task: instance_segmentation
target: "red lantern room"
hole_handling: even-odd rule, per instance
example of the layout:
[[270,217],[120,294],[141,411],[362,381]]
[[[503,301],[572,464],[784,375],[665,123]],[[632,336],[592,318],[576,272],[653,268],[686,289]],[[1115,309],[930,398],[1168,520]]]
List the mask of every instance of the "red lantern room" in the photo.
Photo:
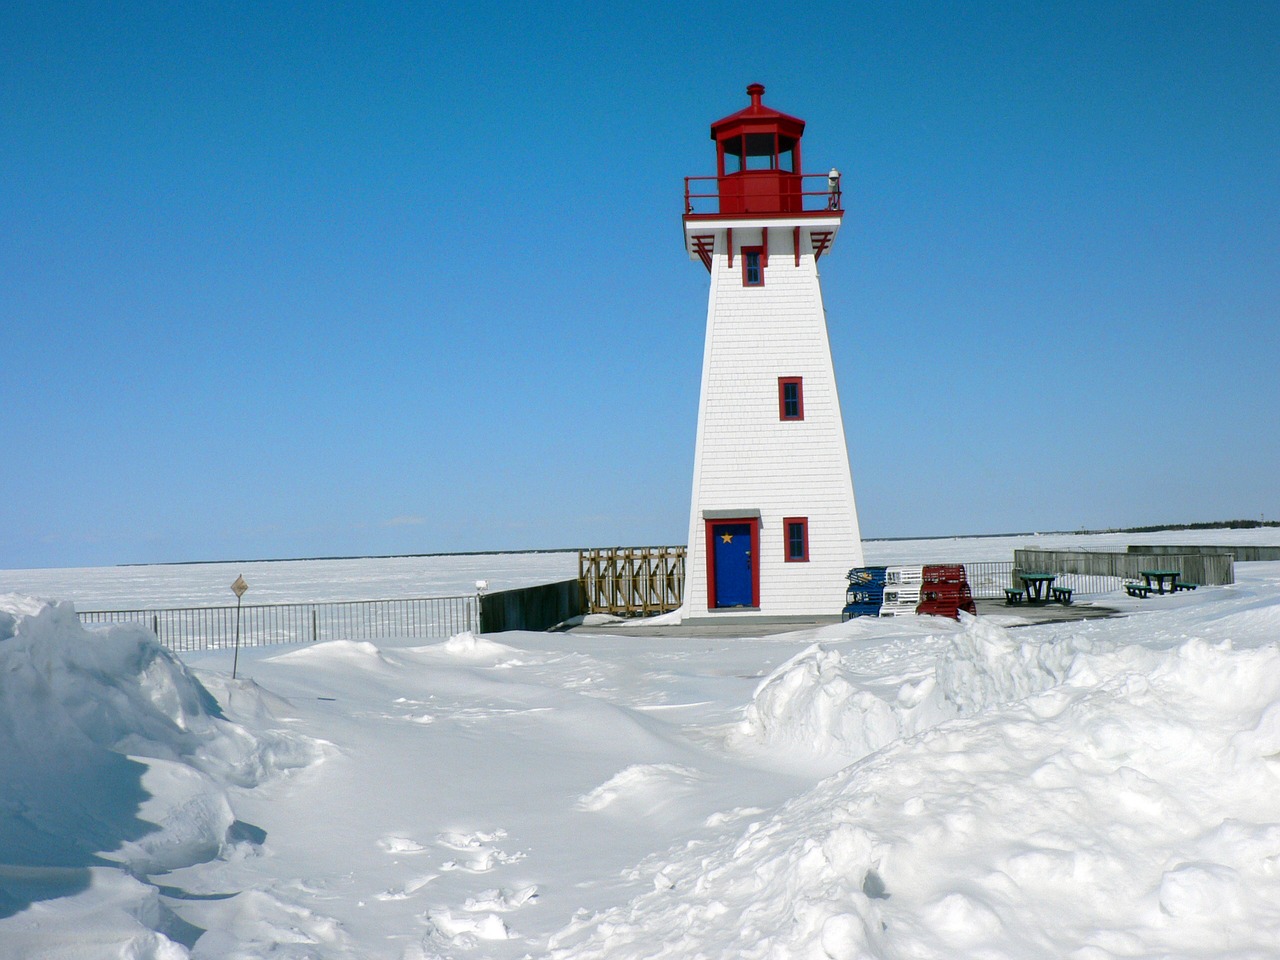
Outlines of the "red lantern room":
[[686,177],[686,214],[696,216],[780,215],[821,211],[826,214],[840,210],[838,176],[802,174],[800,142],[806,122],[766,106],[761,101],[766,88],[757,82],[746,88],[751,101],[749,106],[711,124],[711,137],[717,144],[716,177]]

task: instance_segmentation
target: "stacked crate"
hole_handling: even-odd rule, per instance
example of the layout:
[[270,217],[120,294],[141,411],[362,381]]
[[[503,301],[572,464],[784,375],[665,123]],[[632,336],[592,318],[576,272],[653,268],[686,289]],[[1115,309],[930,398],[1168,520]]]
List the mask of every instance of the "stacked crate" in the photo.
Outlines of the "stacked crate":
[[884,594],[886,571],[886,567],[858,567],[850,570],[847,576],[848,586],[846,593],[846,604],[843,610],[843,620],[861,616],[879,616]]
[[886,568],[883,602],[879,613],[880,617],[892,617],[916,613],[920,601],[924,567],[916,566],[911,567],[903,566]]
[[960,610],[976,615],[976,608],[963,564],[937,564],[924,566],[922,570],[922,584],[917,612],[921,614],[947,617],[958,620]]

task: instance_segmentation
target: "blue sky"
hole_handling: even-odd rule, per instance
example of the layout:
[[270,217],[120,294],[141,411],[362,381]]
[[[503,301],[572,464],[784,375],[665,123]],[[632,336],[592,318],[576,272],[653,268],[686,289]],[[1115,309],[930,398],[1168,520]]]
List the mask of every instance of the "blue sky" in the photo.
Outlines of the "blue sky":
[[709,123],[746,105],[745,85],[764,82],[767,104],[806,119],[805,167],[845,172],[846,223],[821,272],[863,533],[875,537],[1100,527],[1280,515],[1280,323],[1280,7],[1273,3],[862,3],[744,13],[742,4],[183,4],[134,2],[7,5],[0,17],[0,293],[5,372],[0,384],[0,567],[682,542],[686,532],[708,275],[681,250],[681,178],[713,172]]

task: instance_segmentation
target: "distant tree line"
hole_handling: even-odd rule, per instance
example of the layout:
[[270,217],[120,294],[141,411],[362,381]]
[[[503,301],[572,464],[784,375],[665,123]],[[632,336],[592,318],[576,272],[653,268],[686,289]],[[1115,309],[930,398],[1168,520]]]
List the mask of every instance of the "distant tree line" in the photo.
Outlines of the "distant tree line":
[[1122,528],[1116,528],[1105,532],[1112,533],[1143,533],[1165,531],[1217,529],[1221,528],[1234,529],[1251,529],[1267,527],[1280,527],[1280,521],[1253,520],[1249,519],[1237,519],[1235,520],[1181,524],[1168,524]]

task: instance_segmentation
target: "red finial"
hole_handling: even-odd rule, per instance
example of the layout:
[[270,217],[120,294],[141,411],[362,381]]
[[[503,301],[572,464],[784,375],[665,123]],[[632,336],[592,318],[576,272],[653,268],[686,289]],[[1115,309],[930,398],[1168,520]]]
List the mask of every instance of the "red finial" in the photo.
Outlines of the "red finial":
[[761,84],[757,83],[752,83],[747,88],[747,92],[751,99],[751,106],[758,109],[761,105],[761,99],[765,91],[765,87]]

